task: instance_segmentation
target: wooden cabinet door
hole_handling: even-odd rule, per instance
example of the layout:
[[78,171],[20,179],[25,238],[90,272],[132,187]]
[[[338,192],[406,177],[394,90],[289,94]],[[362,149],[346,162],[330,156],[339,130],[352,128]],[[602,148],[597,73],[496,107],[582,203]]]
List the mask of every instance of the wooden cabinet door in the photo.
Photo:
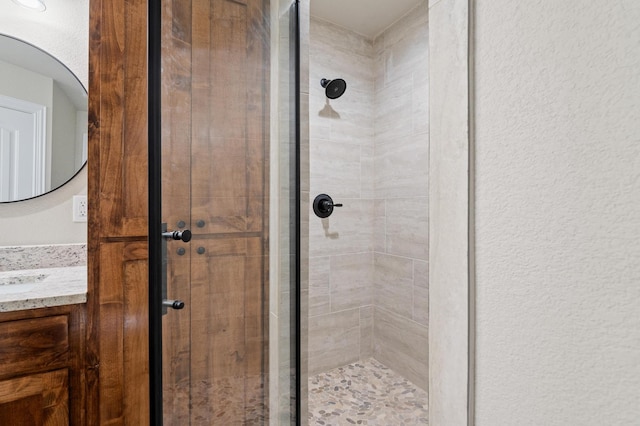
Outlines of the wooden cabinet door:
[[30,375],[22,377],[0,381],[0,424],[9,426],[69,426],[69,396],[68,373],[66,369],[50,372]]

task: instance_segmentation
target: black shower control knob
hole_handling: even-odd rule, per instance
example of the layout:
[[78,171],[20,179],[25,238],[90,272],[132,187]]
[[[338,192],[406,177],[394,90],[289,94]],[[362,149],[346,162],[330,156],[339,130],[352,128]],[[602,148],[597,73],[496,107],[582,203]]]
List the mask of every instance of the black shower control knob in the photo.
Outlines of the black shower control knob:
[[323,218],[329,217],[332,213],[335,207],[340,207],[344,206],[340,203],[334,203],[332,199],[329,195],[325,194],[320,194],[314,199],[313,206],[314,212],[318,217]]
[[335,204],[328,200],[322,200],[320,203],[322,209],[327,211],[333,208],[334,207],[341,207],[344,205],[340,203],[336,204]]

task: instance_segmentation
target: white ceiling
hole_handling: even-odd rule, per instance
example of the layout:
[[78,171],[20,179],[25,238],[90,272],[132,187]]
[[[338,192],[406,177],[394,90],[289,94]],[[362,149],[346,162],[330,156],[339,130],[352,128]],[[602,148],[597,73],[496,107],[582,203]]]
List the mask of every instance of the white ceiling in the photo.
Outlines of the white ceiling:
[[423,0],[311,0],[311,15],[317,18],[325,20],[368,37],[373,38],[419,4]]

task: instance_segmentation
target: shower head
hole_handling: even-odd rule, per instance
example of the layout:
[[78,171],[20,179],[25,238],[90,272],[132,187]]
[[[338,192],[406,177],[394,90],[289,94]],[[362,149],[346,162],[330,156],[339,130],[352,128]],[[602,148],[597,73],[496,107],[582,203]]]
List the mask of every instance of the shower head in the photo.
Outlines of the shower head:
[[344,79],[336,79],[330,80],[323,78],[321,81],[321,86],[325,89],[325,93],[328,99],[336,99],[343,95],[346,90],[347,85]]

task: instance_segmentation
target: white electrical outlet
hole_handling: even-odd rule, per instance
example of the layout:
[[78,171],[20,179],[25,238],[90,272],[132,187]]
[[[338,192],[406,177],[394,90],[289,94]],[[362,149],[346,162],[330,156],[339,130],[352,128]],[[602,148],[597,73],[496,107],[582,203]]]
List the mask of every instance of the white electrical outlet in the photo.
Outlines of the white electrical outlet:
[[77,195],[73,197],[73,222],[87,222],[88,212],[88,203],[86,195]]

